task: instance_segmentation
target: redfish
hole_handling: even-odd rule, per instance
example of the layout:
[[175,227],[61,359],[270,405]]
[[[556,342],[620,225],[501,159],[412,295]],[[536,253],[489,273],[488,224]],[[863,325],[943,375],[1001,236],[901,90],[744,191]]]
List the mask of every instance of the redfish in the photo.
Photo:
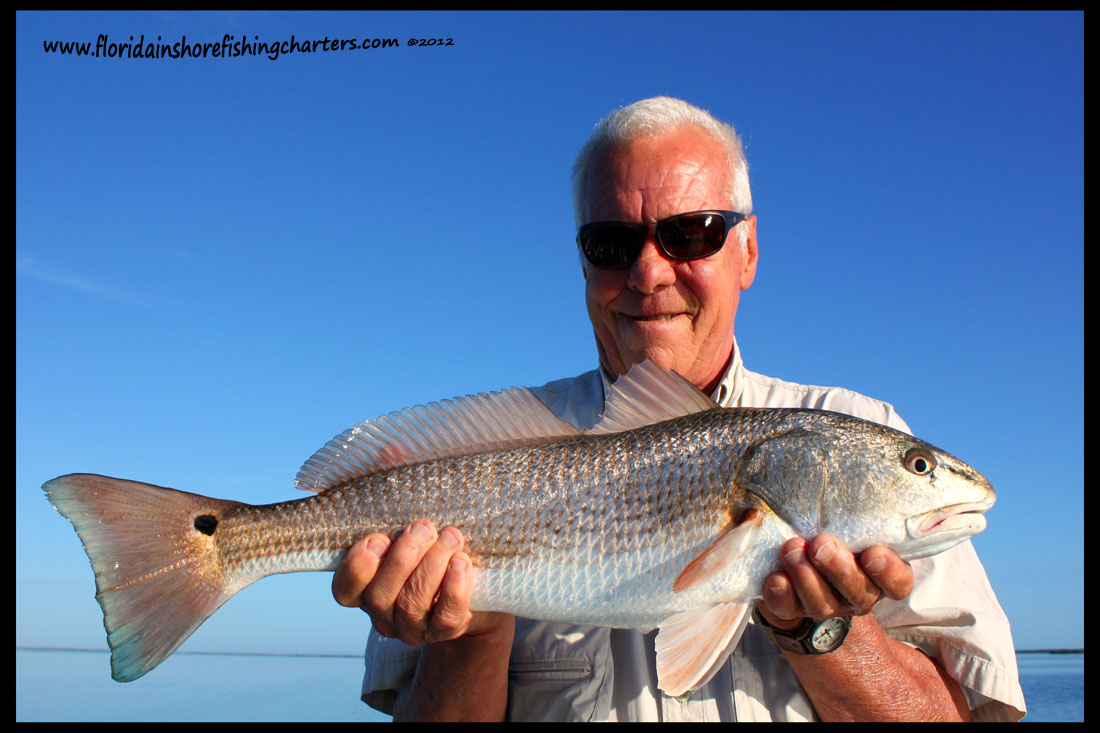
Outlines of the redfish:
[[356,426],[334,437],[303,465],[295,484],[316,496],[258,506],[93,474],[69,474],[43,484],[51,502],[74,525],[92,564],[110,649],[113,679],[137,680],[171,654],[199,625],[238,591],[269,574],[334,570],[355,540],[375,531],[394,535],[419,517],[461,529],[475,567],[471,610],[505,612],[529,618],[657,632],[658,686],[676,696],[705,683],[737,644],[767,575],[779,568],[779,546],[790,537],[830,533],[855,553],[881,543],[908,560],[940,552],[983,530],[996,494],[986,479],[962,461],[906,433],[843,414],[811,409],[719,408],[684,378],[646,361],[612,385],[600,423],[584,432],[555,417],[529,390],[518,388],[413,407]]

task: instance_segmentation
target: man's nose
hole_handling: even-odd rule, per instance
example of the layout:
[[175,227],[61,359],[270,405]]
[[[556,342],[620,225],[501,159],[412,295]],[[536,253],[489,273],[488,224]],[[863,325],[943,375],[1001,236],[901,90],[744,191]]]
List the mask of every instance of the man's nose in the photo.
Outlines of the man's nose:
[[628,280],[628,286],[644,294],[650,294],[661,288],[673,284],[676,279],[676,274],[673,261],[664,254],[658,246],[654,237],[651,233],[647,238],[638,257],[629,269]]

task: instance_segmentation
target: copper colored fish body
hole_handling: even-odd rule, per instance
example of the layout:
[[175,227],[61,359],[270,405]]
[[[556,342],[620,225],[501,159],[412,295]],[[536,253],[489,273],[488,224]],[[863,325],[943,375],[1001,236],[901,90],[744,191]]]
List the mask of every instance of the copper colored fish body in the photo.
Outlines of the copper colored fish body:
[[74,524],[92,563],[117,681],[137,679],[162,661],[228,598],[247,585],[274,573],[335,569],[353,541],[374,531],[395,534],[419,517],[462,530],[476,569],[472,610],[502,611],[530,618],[646,630],[656,628],[659,685],[675,696],[704,683],[737,643],[766,576],[778,567],[778,548],[787,537],[831,533],[855,552],[877,543],[892,546],[906,559],[937,553],[984,529],[994,491],[980,474],[948,454],[899,431],[833,412],[792,409],[720,409],[683,379],[646,362],[615,383],[600,424],[583,434],[555,418],[529,391],[518,389],[413,408],[356,426],[331,440],[299,471],[298,486],[319,493],[308,498],[257,507],[88,473],[62,476],[43,485],[52,503]]

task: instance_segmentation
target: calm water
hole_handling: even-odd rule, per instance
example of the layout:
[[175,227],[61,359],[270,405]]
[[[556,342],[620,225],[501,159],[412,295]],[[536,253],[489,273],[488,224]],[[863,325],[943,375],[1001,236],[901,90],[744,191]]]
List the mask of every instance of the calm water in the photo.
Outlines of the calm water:
[[131,683],[119,684],[110,679],[109,655],[105,652],[33,651],[16,650],[17,697],[16,721],[370,721],[389,720],[359,700],[364,661],[358,658],[254,656],[175,654],[152,673]]
[[[363,664],[360,658],[245,656],[176,654],[151,674],[131,683],[121,684],[111,681],[107,652],[38,651],[16,650],[16,721],[381,721],[389,719],[358,701]],[[1030,710],[1024,722],[1084,720],[1084,654],[1060,655],[1043,653],[1018,655],[1021,683]]]
[[1028,715],[1024,718],[1025,722],[1071,721],[1084,722],[1084,654],[1063,654],[1025,653],[1017,655],[1021,685],[1028,708]]

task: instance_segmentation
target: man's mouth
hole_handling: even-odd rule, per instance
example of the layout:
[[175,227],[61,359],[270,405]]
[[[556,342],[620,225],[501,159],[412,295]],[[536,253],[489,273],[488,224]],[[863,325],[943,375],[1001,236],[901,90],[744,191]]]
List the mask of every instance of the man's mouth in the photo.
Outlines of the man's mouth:
[[682,314],[662,314],[664,315],[642,316],[628,316],[630,319],[638,321],[668,321]]

